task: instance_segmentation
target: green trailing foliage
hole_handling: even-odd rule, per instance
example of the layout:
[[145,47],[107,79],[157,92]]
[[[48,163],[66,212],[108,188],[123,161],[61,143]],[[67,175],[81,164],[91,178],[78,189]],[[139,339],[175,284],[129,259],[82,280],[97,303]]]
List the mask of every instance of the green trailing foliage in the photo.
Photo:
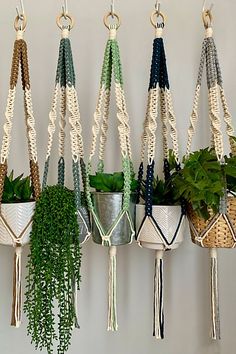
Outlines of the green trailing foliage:
[[9,175],[10,176],[6,176],[4,182],[4,188],[3,192],[2,201],[4,203],[28,202],[32,200],[32,192],[33,192],[31,184],[30,177],[28,176],[23,178],[23,174],[19,175],[18,177],[14,178],[14,173],[13,169]]
[[[28,318],[28,333],[31,337],[37,349],[46,349],[48,354],[54,354],[53,346],[57,343],[57,354],[64,354],[68,349],[76,317],[74,305],[74,286],[76,283],[79,288],[80,276],[81,257],[79,239],[79,229],[77,221],[74,192],[62,186],[59,185],[55,186],[50,186],[45,188],[36,204],[31,235],[30,252],[27,268],[28,268],[26,298],[24,309]],[[58,329],[56,324],[58,321]]]
[[[159,176],[155,177],[153,183],[153,190],[152,201],[153,205],[163,205],[168,206],[175,205],[179,205],[181,202],[180,198],[178,198],[174,190],[173,182],[172,182],[176,172],[176,162],[175,157],[172,150],[170,148],[169,153],[168,162],[169,166],[170,176],[167,180],[163,180],[159,178]],[[141,196],[143,200],[146,200],[146,181],[143,181],[141,188]]]
[[[116,172],[112,174],[104,173],[96,173],[96,175],[91,175],[89,176],[90,180],[90,186],[96,190],[98,192],[123,192],[124,186],[124,176],[123,172]],[[135,180],[134,175],[133,175],[131,179],[131,191],[134,192],[137,190],[138,186],[138,181]]]
[[207,220],[210,216],[209,209],[215,213],[219,212],[220,200],[226,188],[228,192],[236,192],[236,156],[225,156],[225,162],[223,165],[218,161],[214,149],[206,148],[192,153],[188,158],[184,158],[183,163],[184,165],[182,171],[174,175],[173,183],[177,198],[183,197],[186,201],[192,205],[193,209],[197,212],[199,216]]

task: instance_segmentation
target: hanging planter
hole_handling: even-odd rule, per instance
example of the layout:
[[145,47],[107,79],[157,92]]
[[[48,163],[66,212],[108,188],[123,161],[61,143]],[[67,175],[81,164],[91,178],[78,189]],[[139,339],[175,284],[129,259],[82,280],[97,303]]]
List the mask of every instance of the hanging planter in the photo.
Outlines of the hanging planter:
[[[49,116],[50,120],[48,130],[48,143],[43,181],[43,190],[39,200],[36,205],[31,236],[31,252],[29,257],[25,311],[29,321],[28,332],[37,349],[46,349],[49,353],[53,353],[54,342],[57,342],[57,353],[63,354],[68,350],[71,340],[73,327],[79,328],[77,302],[77,289],[79,291],[81,259],[81,244],[90,236],[89,225],[89,220],[84,193],[80,192],[80,167],[83,182],[85,182],[86,169],[83,160],[83,144],[78,101],[75,85],[75,76],[71,46],[69,35],[70,31],[73,27],[74,21],[70,15],[64,12],[57,18],[57,23],[62,32],[56,76],[56,83],[51,110]],[[47,186],[47,180],[51,153],[54,135],[56,129],[57,109],[58,99],[60,116],[59,125],[59,141],[58,184],[51,186]],[[72,169],[74,187],[73,191],[65,187],[65,147],[66,137],[65,132],[67,113],[69,113],[69,126],[71,147]],[[61,25],[62,18],[66,18],[68,25]],[[53,304],[57,302],[57,311]],[[56,320],[58,315],[58,325]]]
[[[18,16],[15,21],[15,27],[17,34],[17,38],[14,44],[14,48],[9,91],[6,110],[6,121],[3,129],[4,131],[2,143],[0,159],[1,159],[0,166],[0,244],[12,246],[15,248],[13,283],[13,296],[11,325],[15,327],[19,327],[21,323],[22,311],[21,306],[22,302],[21,279],[21,261],[22,247],[29,242],[29,236],[32,226],[32,220],[35,204],[35,200],[39,197],[40,193],[39,171],[37,157],[36,140],[35,123],[33,114],[27,51],[27,45],[23,37],[26,26],[26,15],[23,16],[21,21]],[[31,171],[30,178],[22,179],[22,175],[13,180],[13,172],[7,178],[7,167],[11,140],[15,99],[17,82],[18,82],[19,69],[21,68],[24,99],[25,119],[27,131],[27,137],[29,153],[30,171]],[[18,25],[22,20],[21,27]],[[31,178],[32,190],[30,185]]]
[[15,235],[17,235],[17,242],[23,246],[29,242],[30,238],[30,234],[32,227],[32,219],[34,211],[35,205],[35,201],[32,201],[32,188],[30,184],[30,177],[23,178],[23,174],[15,178],[13,177],[13,170],[10,175],[5,177],[4,185],[1,208],[0,223],[1,244],[9,246],[15,246]]
[[[183,169],[174,181],[179,197],[185,198],[188,203],[188,217],[191,231],[192,241],[196,244],[205,248],[209,248],[211,261],[211,299],[212,321],[212,339],[220,339],[220,327],[219,304],[217,265],[217,248],[234,248],[236,245],[236,200],[235,196],[236,188],[236,142],[233,136],[234,132],[232,124],[232,119],[227,104],[222,83],[222,79],[215,42],[212,36],[213,32],[211,27],[212,15],[210,10],[203,11],[203,19],[206,30],[206,37],[203,42],[200,65],[190,125],[188,132],[187,154],[184,160],[184,165]],[[202,79],[203,75],[204,63],[206,63],[206,71],[208,88],[209,108],[209,113],[211,137],[211,147],[191,153],[192,142],[195,131],[198,118],[198,108]],[[223,137],[220,114],[220,104],[221,104],[231,151],[230,156],[224,156]]]
[[[151,22],[156,29],[156,37],[153,44],[153,52],[147,111],[146,117],[144,123],[144,131],[142,137],[141,160],[139,171],[139,202],[136,206],[136,222],[137,238],[139,245],[146,248],[155,250],[154,301],[154,310],[153,335],[158,339],[164,339],[163,285],[163,257],[166,250],[177,249],[183,240],[185,227],[185,206],[181,198],[176,198],[176,193],[172,181],[175,175],[180,169],[176,121],[172,105],[171,93],[170,91],[164,46],[162,35],[163,28],[165,24],[165,16],[158,10],[153,12],[151,16]],[[154,177],[156,141],[157,120],[160,115],[162,126],[164,165],[164,181]],[[146,180],[143,180],[144,162],[146,156],[148,161]],[[173,141],[172,142],[173,151],[169,149],[169,140]],[[158,24],[159,15],[163,22]]]
[[[134,228],[135,194],[131,193],[136,190],[134,178],[130,144],[130,134],[129,119],[126,106],[121,68],[121,64],[118,43],[116,39],[116,34],[120,24],[120,19],[117,14],[113,14],[117,21],[117,24],[109,25],[108,20],[112,13],[110,13],[104,17],[104,23],[110,32],[110,36],[106,46],[102,71],[101,82],[97,105],[94,117],[94,124],[92,130],[92,146],[87,171],[87,202],[91,213],[92,233],[94,242],[109,247],[109,293],[108,316],[108,330],[115,331],[118,329],[117,319],[116,298],[116,246],[128,244],[132,242],[135,233]],[[114,75],[115,89],[119,136],[122,161],[122,172],[117,172],[113,174],[104,173],[104,159],[107,136],[111,89],[112,77]],[[91,175],[92,167],[92,161],[96,151],[97,141],[100,133],[99,160],[96,175]],[[95,192],[91,193],[90,188],[95,188]]]

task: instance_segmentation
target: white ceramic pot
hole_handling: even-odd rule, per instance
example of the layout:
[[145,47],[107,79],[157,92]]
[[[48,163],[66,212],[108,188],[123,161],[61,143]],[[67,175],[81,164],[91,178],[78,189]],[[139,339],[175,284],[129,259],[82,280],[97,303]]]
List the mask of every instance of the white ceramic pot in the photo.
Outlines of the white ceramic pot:
[[34,213],[35,203],[33,200],[33,202],[17,203],[5,203],[1,204],[0,227],[0,244],[6,245],[13,246],[16,241],[22,245],[29,243],[30,233],[32,229],[32,218]]
[[181,213],[181,206],[165,206],[153,205],[153,219],[149,218],[144,219],[145,215],[145,205],[139,203],[136,207],[136,224],[137,240],[142,247],[157,250],[177,249],[183,240],[186,224],[186,219],[185,215],[181,220],[182,211]]

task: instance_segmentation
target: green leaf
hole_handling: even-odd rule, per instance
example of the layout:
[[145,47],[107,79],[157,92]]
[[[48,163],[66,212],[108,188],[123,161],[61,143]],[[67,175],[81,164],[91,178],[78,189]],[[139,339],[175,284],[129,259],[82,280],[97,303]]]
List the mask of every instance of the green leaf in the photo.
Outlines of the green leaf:
[[6,176],[4,184],[3,198],[3,202],[5,203],[18,202],[25,202],[30,201],[32,194],[32,188],[30,184],[30,177],[23,178],[23,174],[22,174],[14,179],[13,176],[13,170],[8,177]]

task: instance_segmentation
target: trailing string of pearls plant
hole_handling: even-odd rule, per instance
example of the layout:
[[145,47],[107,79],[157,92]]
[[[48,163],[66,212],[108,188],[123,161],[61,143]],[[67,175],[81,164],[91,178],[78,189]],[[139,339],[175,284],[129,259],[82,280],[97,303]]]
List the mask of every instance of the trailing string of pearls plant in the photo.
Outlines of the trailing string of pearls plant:
[[[108,313],[107,330],[118,331],[117,304],[117,247],[132,243],[135,237],[140,247],[155,250],[153,314],[153,337],[164,340],[164,313],[163,258],[165,251],[177,249],[184,239],[184,228],[188,219],[193,243],[210,250],[211,307],[211,325],[212,339],[220,339],[220,326],[217,248],[236,248],[236,140],[231,116],[224,92],[221,72],[212,27],[212,5],[208,10],[203,6],[202,17],[206,33],[202,49],[193,107],[191,115],[186,155],[182,161],[179,155],[176,118],[173,109],[163,36],[166,19],[157,1],[150,20],[155,29],[155,33],[147,107],[141,142],[141,164],[136,178],[131,149],[131,134],[125,96],[124,82],[117,34],[121,24],[120,16],[115,12],[113,0],[109,13],[104,16],[104,23],[109,31],[101,73],[101,78],[91,135],[92,143],[88,161],[85,161],[79,105],[76,88],[76,81],[70,35],[75,19],[69,14],[66,0],[57,21],[61,34],[55,84],[49,117],[48,140],[41,192],[37,153],[35,123],[32,105],[27,48],[24,38],[27,22],[22,0],[20,11],[17,7],[17,15],[14,25],[17,35],[14,47],[10,82],[0,159],[0,244],[14,246],[13,296],[11,326],[20,327],[22,312],[21,258],[22,246],[30,242],[30,253],[28,257],[24,310],[28,321],[28,333],[37,350],[46,350],[48,354],[65,354],[69,348],[74,328],[80,328],[77,300],[81,277],[81,247],[91,236],[94,242],[107,248],[109,261],[108,272],[108,292],[107,301]],[[20,68],[22,79],[26,128],[31,176],[14,176],[13,172],[7,175],[16,89]],[[209,146],[193,153],[191,149],[198,119],[198,110],[204,65],[207,77],[211,141]],[[105,159],[112,91],[114,85],[115,102],[121,162],[121,171],[111,173],[105,172]],[[58,128],[58,151],[57,184],[48,186],[48,175],[53,153],[53,142]],[[154,175],[158,129],[162,131],[163,163],[163,179]],[[68,123],[71,153],[71,174],[73,178],[73,191],[66,187],[66,127]],[[222,121],[225,123],[231,153],[226,156],[224,147]],[[94,175],[92,168],[95,155],[99,155]]]

